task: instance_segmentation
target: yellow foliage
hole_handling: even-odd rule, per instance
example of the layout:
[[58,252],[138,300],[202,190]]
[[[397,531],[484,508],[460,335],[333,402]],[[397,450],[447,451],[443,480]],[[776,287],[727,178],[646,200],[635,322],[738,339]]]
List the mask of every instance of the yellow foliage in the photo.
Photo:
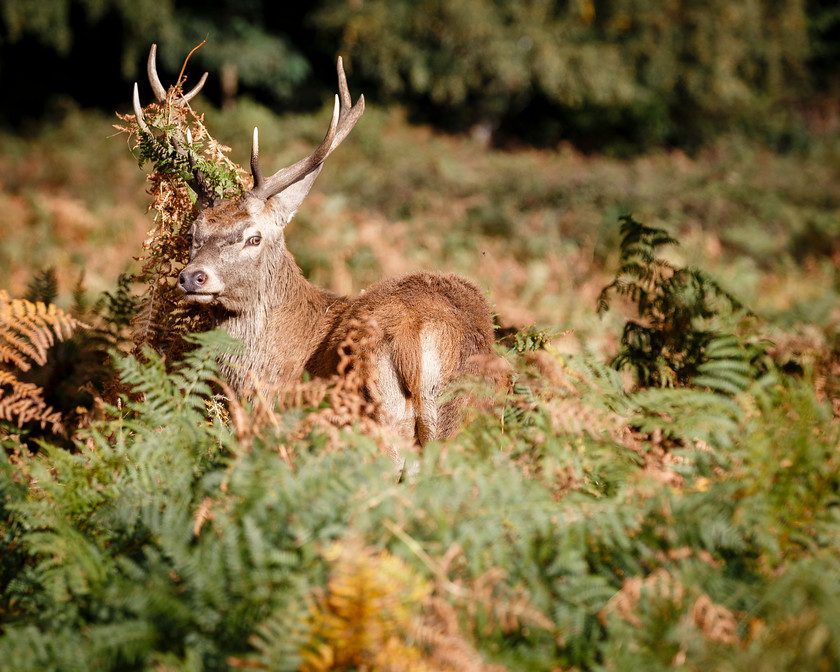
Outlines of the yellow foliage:
[[22,371],[27,371],[32,366],[25,360],[29,359],[42,366],[46,361],[47,352],[55,343],[55,339],[62,340],[70,337],[75,329],[85,325],[53,304],[35,303],[21,299],[10,299],[5,290],[0,290],[0,362],[11,362]]
[[440,671],[411,640],[411,634],[420,620],[422,603],[430,593],[431,586],[402,560],[385,551],[363,546],[359,541],[333,544],[324,555],[333,566],[326,593],[318,596],[311,608],[312,638],[302,653],[304,661],[301,672],[318,672],[363,669],[373,672],[425,672]]
[[335,672],[363,670],[367,672],[507,672],[505,667],[484,662],[481,655],[464,636],[456,609],[438,594],[441,588],[427,581],[402,560],[385,551],[364,545],[360,539],[334,543],[323,555],[332,567],[326,591],[316,595],[310,609],[309,640],[300,653],[304,661],[300,672]]

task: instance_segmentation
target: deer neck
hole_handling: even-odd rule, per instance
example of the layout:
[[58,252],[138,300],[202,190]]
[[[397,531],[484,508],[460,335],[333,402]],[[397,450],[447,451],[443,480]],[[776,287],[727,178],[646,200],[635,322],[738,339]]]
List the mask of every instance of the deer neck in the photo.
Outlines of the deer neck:
[[290,253],[284,249],[279,261],[259,270],[258,296],[239,312],[226,311],[216,323],[244,344],[244,350],[240,356],[233,358],[223,371],[234,389],[243,392],[254,386],[266,390],[286,387],[300,379],[306,364],[319,344],[329,332],[335,316],[347,302],[347,298],[316,287],[305,278]]

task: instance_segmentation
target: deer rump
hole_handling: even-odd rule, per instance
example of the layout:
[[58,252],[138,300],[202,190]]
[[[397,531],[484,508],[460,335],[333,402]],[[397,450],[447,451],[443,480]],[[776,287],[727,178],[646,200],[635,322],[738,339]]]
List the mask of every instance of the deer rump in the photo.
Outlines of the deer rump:
[[448,437],[457,427],[465,399],[461,394],[439,405],[439,399],[453,381],[466,375],[480,375],[484,370],[487,358],[493,351],[493,326],[487,301],[474,284],[458,275],[421,272],[383,280],[353,299],[343,298],[330,309],[334,314],[328,333],[307,362],[305,369],[315,376],[328,377],[338,371],[342,345],[355,325],[363,336],[351,346],[351,366],[358,369],[366,394],[376,410],[377,420],[393,427],[404,437],[414,436],[421,442]]
[[[332,119],[323,142],[311,155],[266,177],[260,168],[257,128],[252,138],[251,165],[254,186],[235,198],[224,200],[210,188],[197,163],[189,132],[176,129],[167,137],[177,155],[192,168],[188,183],[195,193],[199,213],[189,231],[190,259],[178,277],[185,300],[203,305],[215,314],[216,324],[244,342],[244,353],[229,359],[225,369],[233,389],[241,394],[253,389],[277,390],[296,383],[305,370],[318,377],[329,377],[338,373],[342,346],[352,349],[349,360],[379,421],[391,425],[403,436],[416,438],[420,443],[450,435],[458,423],[464,395],[439,403],[440,397],[455,379],[466,374],[479,374],[493,354],[493,326],[488,302],[473,283],[456,275],[420,272],[381,281],[352,300],[317,287],[306,280],[285,243],[284,231],[331,153],[340,145],[364,113],[364,96],[353,105],[340,57],[337,64],[338,87]],[[199,92],[207,74],[192,91],[182,96],[168,94],[157,77],[153,44],[146,69],[158,102],[184,106]],[[135,83],[133,103],[139,131],[150,135]]]

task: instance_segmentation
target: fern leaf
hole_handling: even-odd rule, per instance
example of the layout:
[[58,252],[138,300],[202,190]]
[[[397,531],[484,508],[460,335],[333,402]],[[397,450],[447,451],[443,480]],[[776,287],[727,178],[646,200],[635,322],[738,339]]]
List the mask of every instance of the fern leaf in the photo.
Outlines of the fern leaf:
[[710,360],[698,366],[698,375],[693,378],[694,385],[731,395],[736,395],[747,389],[752,379],[752,368],[749,362],[734,360]]
[[[302,669],[308,672],[325,669],[364,668],[382,669],[385,665],[394,670],[424,669],[410,666],[420,658],[420,652],[406,640],[419,611],[420,604],[429,591],[429,586],[402,560],[386,552],[363,546],[357,539],[335,545],[325,554],[332,565],[327,594],[317,601],[312,611],[312,640],[302,653],[306,662]],[[323,664],[331,661],[332,666],[325,668]]]
[[5,290],[0,290],[0,362],[12,362],[20,369],[26,371],[31,365],[25,361],[30,359],[41,366],[46,362],[47,352],[55,343],[56,339],[62,341],[71,336],[74,330],[88,326],[54,305],[20,299],[10,299]]
[[61,431],[61,414],[48,406],[43,397],[43,390],[36,385],[20,381],[15,371],[26,372],[35,364],[42,365],[46,363],[48,352],[57,340],[62,341],[70,337],[75,329],[88,326],[54,305],[22,299],[11,299],[4,290],[0,290],[0,419],[21,427],[30,422],[39,422],[43,428],[50,423],[54,432]]
[[29,282],[25,299],[33,303],[40,302],[47,304],[53,303],[56,299],[58,295],[58,283],[55,268],[52,267],[35,274]]
[[667,389],[647,388],[634,393],[633,399],[642,411],[637,420],[639,429],[645,433],[662,432],[663,436],[682,441],[688,446],[699,440],[717,449],[726,448],[732,445],[739,432],[739,422],[743,415],[743,408],[729,396],[696,388],[681,388]]
[[722,334],[709,341],[705,348],[705,361],[697,366],[697,374],[693,380],[694,385],[706,388],[734,396],[746,390],[754,378],[754,368],[750,360],[751,354],[736,335],[729,334]]

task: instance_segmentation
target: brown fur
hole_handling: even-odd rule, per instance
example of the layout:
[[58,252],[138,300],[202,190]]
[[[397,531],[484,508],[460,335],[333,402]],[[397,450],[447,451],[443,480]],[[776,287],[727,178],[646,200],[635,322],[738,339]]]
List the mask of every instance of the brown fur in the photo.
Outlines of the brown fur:
[[476,286],[458,275],[422,272],[386,279],[351,299],[315,287],[305,279],[284,244],[283,236],[262,244],[262,255],[254,264],[252,258],[236,263],[243,242],[229,243],[231,231],[241,226],[242,217],[221,218],[214,212],[212,217],[199,217],[192,230],[201,243],[184,272],[199,270],[210,278],[221,277],[225,289],[208,302],[218,324],[245,343],[245,352],[225,367],[232,387],[242,394],[253,386],[280,389],[299,381],[304,371],[322,378],[337,374],[340,348],[354,322],[362,322],[376,335],[373,347],[354,355],[366,358],[372,375],[367,384],[371,396],[379,402],[379,420],[394,426],[401,434],[418,438],[421,442],[449,435],[457,425],[460,403],[456,401],[438,407],[437,400],[451,382],[462,375],[480,373],[476,359],[493,353],[493,327],[488,303]]

